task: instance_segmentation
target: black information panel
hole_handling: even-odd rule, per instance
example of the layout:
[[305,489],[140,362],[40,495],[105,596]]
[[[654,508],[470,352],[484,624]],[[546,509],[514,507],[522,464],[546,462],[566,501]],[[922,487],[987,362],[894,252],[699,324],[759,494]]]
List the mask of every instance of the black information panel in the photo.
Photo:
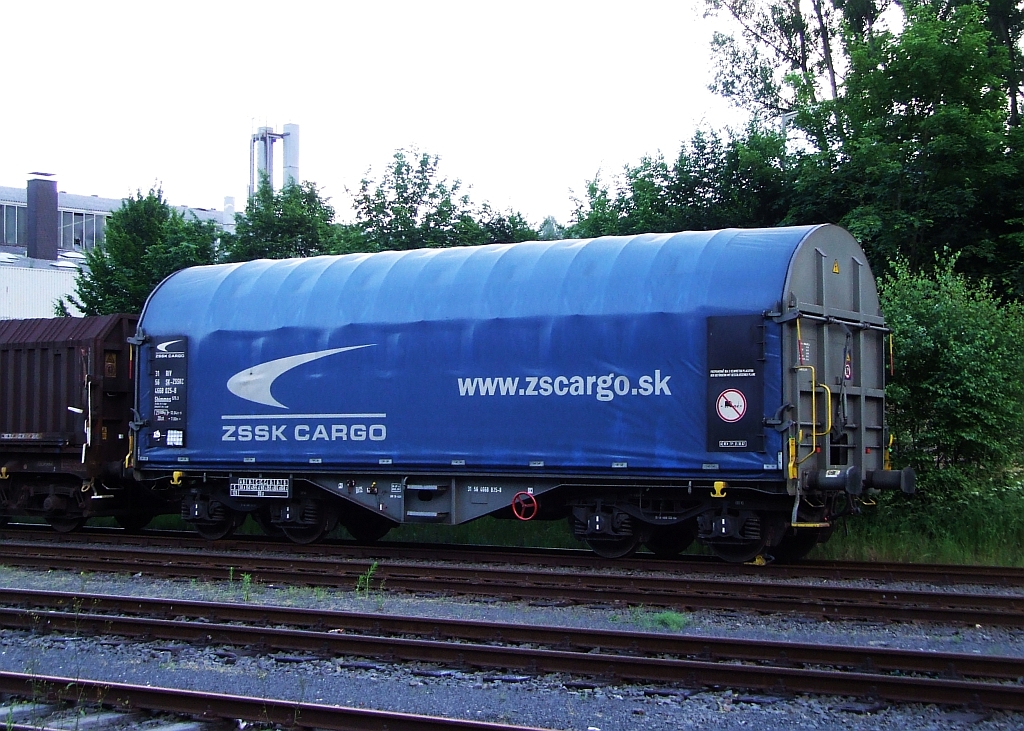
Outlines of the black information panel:
[[152,357],[153,368],[150,373],[152,389],[152,430],[149,438],[151,447],[185,447],[187,372],[187,338],[180,336],[162,338],[155,342]]
[[707,415],[707,450],[711,452],[735,451],[752,452],[764,452],[763,404],[764,396],[763,352],[764,320],[760,315],[709,317],[707,321],[707,362],[708,366]]

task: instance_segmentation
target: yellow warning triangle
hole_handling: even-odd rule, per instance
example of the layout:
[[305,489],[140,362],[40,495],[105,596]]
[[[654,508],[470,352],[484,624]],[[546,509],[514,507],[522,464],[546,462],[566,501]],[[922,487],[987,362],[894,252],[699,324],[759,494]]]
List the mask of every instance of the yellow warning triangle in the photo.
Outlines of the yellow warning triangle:
[[836,260],[833,265],[832,272],[835,274],[839,274],[840,272],[838,261]]

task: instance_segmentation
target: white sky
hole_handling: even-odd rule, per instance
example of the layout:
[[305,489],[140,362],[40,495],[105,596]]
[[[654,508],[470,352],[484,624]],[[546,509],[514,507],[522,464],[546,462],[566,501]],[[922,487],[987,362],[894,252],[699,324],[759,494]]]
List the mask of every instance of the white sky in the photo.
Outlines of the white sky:
[[441,156],[441,175],[468,183],[473,201],[521,210],[536,225],[549,213],[565,224],[572,210],[571,190],[580,195],[599,168],[608,179],[628,163],[659,150],[672,157],[700,124],[716,128],[744,123],[738,113],[705,89],[711,77],[708,44],[712,29],[692,0],[457,2],[188,2],[7,2],[3,8],[0,185],[24,186],[28,171],[55,172],[60,190],[118,198],[160,182],[171,203],[220,209],[227,194],[243,209],[248,182],[249,139],[256,126],[295,123],[301,127],[300,177],[317,182],[338,210],[340,220],[352,219],[347,187],[354,190],[369,168],[378,176],[396,148],[413,146]]

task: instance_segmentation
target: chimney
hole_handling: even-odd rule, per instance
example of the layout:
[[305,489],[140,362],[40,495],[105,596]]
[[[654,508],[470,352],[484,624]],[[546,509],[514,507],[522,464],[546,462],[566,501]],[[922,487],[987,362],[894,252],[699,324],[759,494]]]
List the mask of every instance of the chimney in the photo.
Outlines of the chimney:
[[58,257],[59,223],[57,181],[49,173],[32,173],[27,183],[27,217],[26,232],[27,256],[31,258],[57,261]]
[[291,184],[298,185],[300,181],[299,178],[299,125],[295,124],[285,124],[283,128],[284,147],[283,156],[283,165],[284,169],[283,186]]
[[236,232],[235,213],[235,200],[233,196],[225,196],[222,217],[222,226],[225,231],[232,234]]

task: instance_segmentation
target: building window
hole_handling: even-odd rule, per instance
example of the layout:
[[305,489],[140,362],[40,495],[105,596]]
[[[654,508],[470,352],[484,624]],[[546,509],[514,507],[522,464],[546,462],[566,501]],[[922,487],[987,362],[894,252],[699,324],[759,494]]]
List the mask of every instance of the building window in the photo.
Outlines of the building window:
[[102,214],[82,213],[70,211],[60,211],[60,223],[59,245],[61,249],[82,251],[92,249],[98,244],[103,244],[105,239],[105,226],[106,216]]
[[62,249],[73,249],[74,212],[64,211],[61,214],[61,227],[59,244]]
[[0,243],[8,245],[24,245],[26,240],[25,229],[27,221],[27,214],[24,206],[9,205],[0,205]]
[[[59,211],[58,216],[59,225],[58,244],[62,250],[89,250],[105,241],[106,216],[104,214],[80,213],[72,211]],[[27,222],[27,207],[19,205],[0,204],[0,244],[16,246],[27,246],[26,228]]]
[[16,236],[17,232],[16,219],[17,208],[14,206],[3,206],[3,221],[1,222],[4,228],[3,243],[10,245],[17,245]]
[[[74,238],[73,242],[75,250],[80,250],[83,248],[85,240],[85,214],[79,213],[74,213]],[[92,218],[91,214],[88,218]]]
[[90,249],[94,247],[95,243],[95,216],[91,215],[87,215],[85,218],[84,237],[84,244],[86,249]]

